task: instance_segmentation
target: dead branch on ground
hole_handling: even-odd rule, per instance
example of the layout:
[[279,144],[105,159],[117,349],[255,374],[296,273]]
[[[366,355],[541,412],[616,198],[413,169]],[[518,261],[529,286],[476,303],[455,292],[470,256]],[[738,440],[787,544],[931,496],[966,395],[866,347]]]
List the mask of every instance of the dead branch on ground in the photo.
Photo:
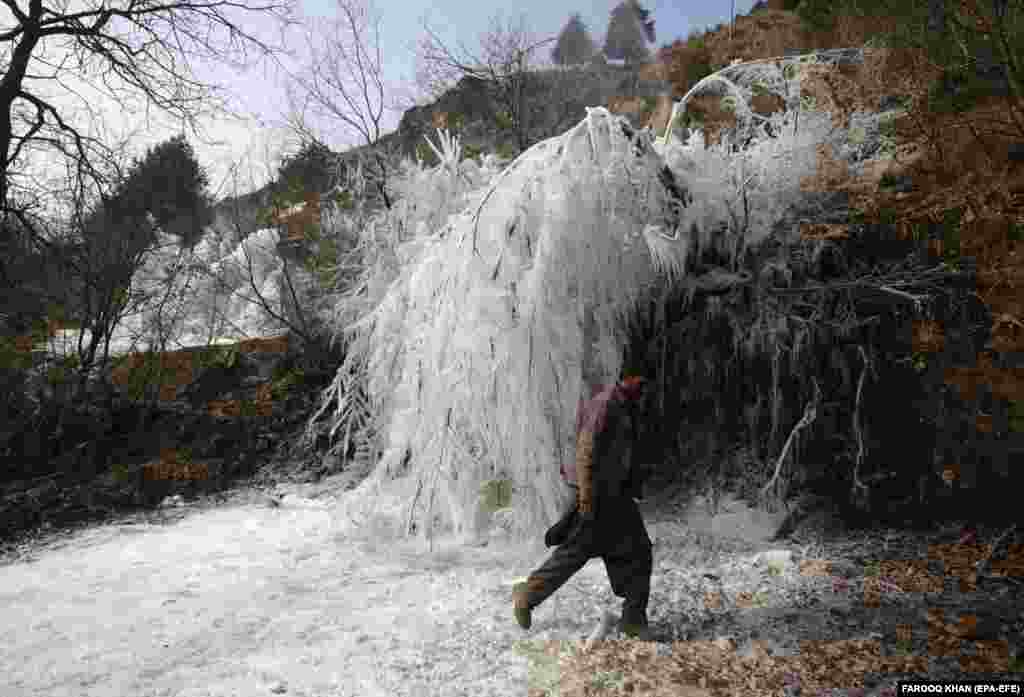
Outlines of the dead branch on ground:
[[821,392],[817,380],[813,377],[814,395],[805,407],[804,413],[800,420],[794,427],[789,435],[776,464],[773,476],[760,492],[762,497],[775,485],[779,477],[782,466],[797,434],[812,423],[816,419],[817,409],[821,400]]

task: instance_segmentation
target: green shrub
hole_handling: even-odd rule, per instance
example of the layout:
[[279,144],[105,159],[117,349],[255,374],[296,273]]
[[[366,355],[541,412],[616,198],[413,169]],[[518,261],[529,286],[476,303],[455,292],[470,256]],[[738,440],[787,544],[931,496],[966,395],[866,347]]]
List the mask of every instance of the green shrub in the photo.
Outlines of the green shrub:
[[499,157],[508,160],[513,159],[516,155],[517,150],[513,144],[509,143],[503,143],[498,147],[496,152]]
[[463,159],[476,159],[480,157],[483,151],[482,147],[466,144],[462,148]]
[[712,66],[707,63],[696,63],[688,66],[686,73],[686,90],[688,91],[694,87],[701,80],[714,72]]
[[[813,32],[828,32],[833,30],[836,22],[835,3],[830,0],[803,0],[796,3],[792,11],[795,11],[804,27]],[[791,5],[791,0],[786,0],[785,6]]]
[[111,466],[111,472],[113,477],[116,482],[121,483],[128,481],[130,477],[130,474],[127,466],[120,461],[116,461]]
[[241,417],[251,418],[258,415],[258,411],[255,402],[250,399],[241,399],[239,402],[239,412]]
[[487,480],[481,486],[480,490],[481,504],[483,508],[489,512],[494,512],[510,506],[512,493],[512,481],[505,479],[499,479],[495,480]]
[[418,159],[422,161],[425,166],[432,167],[439,164],[439,159],[430,146],[423,142],[419,142],[416,147],[416,154]]
[[343,210],[352,210],[355,206],[352,194],[347,190],[336,191],[333,197],[333,199],[337,206]]
[[239,348],[237,344],[232,345],[218,346],[209,346],[200,356],[200,368],[215,367],[222,367],[227,369],[231,369],[237,364],[239,356]]
[[877,216],[878,224],[883,226],[895,224],[898,218],[897,213],[893,208],[886,206],[880,206],[877,212]]
[[[927,241],[929,237],[927,225],[919,222],[911,224],[911,239],[915,242]],[[884,174],[881,180],[881,183],[885,183],[889,174]]]
[[339,262],[339,248],[336,240],[321,234],[318,229],[312,234],[307,236],[307,240],[314,243],[316,251],[304,259],[303,264],[308,271],[317,277],[321,287],[329,287]]
[[271,390],[272,398],[276,401],[282,399],[287,396],[288,392],[297,385],[301,385],[305,377],[303,370],[298,366],[288,368],[283,370],[279,368],[274,372],[278,375],[272,379],[271,386]]
[[68,381],[74,372],[80,365],[80,359],[76,352],[53,361],[47,371],[47,378],[51,385],[55,387]]
[[683,113],[676,117],[676,118],[672,125],[672,129],[678,136],[680,132],[684,129],[688,128],[689,121],[687,118],[685,113]]
[[15,344],[13,337],[0,337],[0,369],[9,370],[28,370],[31,366],[31,352],[18,350]]
[[1008,411],[1009,423],[1009,428],[1011,432],[1018,433],[1024,432],[1024,400],[1017,400],[1010,403]]
[[880,121],[878,126],[880,135],[887,137],[892,137],[896,135],[896,129],[895,122],[891,119],[885,119]]
[[504,111],[500,111],[495,116],[495,122],[500,131],[507,131],[512,129],[514,125],[511,115]]
[[[153,351],[147,351],[142,354],[142,363],[130,372],[128,378],[127,393],[130,399],[137,401],[141,400],[147,395],[147,388],[158,380],[160,371],[159,354]],[[114,361],[119,365],[122,361]],[[122,358],[126,361],[127,355]]]
[[943,212],[941,227],[943,239],[943,257],[945,262],[953,267],[960,263],[960,224],[965,209],[960,207],[947,210]]

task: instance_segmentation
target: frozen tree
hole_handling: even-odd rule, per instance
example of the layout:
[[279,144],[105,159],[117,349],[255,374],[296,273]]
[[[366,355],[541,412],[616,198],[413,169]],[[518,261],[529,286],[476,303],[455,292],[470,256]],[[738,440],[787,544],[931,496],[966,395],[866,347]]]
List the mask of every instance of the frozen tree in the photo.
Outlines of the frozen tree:
[[[361,230],[366,264],[360,280],[338,302],[331,322],[350,339],[347,355],[310,426],[327,413],[334,435],[353,440],[372,475],[341,506],[341,518],[356,524],[373,520],[398,534],[444,530],[475,536],[487,525],[478,514],[480,487],[496,479],[512,481],[512,505],[498,521],[521,533],[537,532],[554,519],[559,503],[558,464],[571,454],[576,409],[585,374],[603,380],[617,376],[626,348],[626,320],[662,283],[687,292],[724,290],[751,280],[752,273],[737,266],[749,246],[761,245],[772,233],[785,243],[799,238],[800,230],[780,225],[795,208],[813,205],[804,183],[817,172],[821,147],[841,147],[849,134],[801,101],[799,71],[773,63],[732,66],[702,79],[675,107],[675,122],[695,95],[717,97],[733,107],[747,147],[735,153],[727,141],[705,148],[699,128],[685,145],[668,133],[652,142],[647,132],[634,132],[625,120],[597,107],[566,133],[535,145],[500,170],[493,159],[460,161],[458,140],[444,137],[435,150],[442,165],[430,169],[408,163],[396,182],[399,204]],[[764,118],[748,104],[760,89],[785,98],[786,110]],[[718,267],[704,257],[724,259]]]
[[595,45],[588,31],[579,14],[573,14],[559,35],[551,55],[554,62],[560,65],[576,65],[584,63],[592,57],[595,51]]
[[359,137],[360,146],[349,159],[357,159],[364,173],[371,180],[375,193],[387,208],[393,205],[388,193],[387,181],[393,153],[386,153],[381,143],[383,114],[386,108],[384,100],[384,66],[381,41],[381,15],[369,0],[336,0],[339,18],[326,27],[322,27],[322,51],[310,33],[308,41],[311,58],[302,75],[295,78],[303,94],[300,107],[299,89],[289,88],[288,93],[291,104],[290,125],[306,142],[322,142],[313,131],[307,117],[307,111],[333,120],[343,129]]

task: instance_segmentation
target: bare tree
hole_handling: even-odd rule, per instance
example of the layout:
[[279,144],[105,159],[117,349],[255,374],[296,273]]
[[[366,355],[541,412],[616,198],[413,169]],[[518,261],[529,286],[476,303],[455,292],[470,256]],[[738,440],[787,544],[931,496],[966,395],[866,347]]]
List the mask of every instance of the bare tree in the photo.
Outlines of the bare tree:
[[365,146],[355,151],[353,159],[359,159],[384,205],[389,209],[392,203],[387,190],[387,175],[392,162],[381,146],[383,112],[394,107],[385,106],[383,66],[380,38],[381,19],[370,0],[335,0],[340,15],[324,33],[324,47],[322,51],[315,45],[312,33],[307,35],[310,52],[310,60],[305,76],[292,76],[305,92],[301,108],[297,103],[299,99],[294,88],[287,89],[291,110],[288,121],[293,130],[307,141],[322,141],[313,131],[306,117],[306,110],[311,107],[315,113],[337,120],[344,127],[357,135]]
[[[43,0],[28,0],[26,8],[16,0],[1,0],[14,21],[0,35],[0,65],[4,66],[0,86],[0,214],[13,216],[30,230],[36,230],[23,205],[12,201],[12,192],[23,187],[18,176],[27,173],[26,159],[31,152],[44,152],[74,161],[78,172],[98,183],[107,183],[98,162],[110,151],[99,139],[88,135],[71,120],[72,109],[63,110],[43,96],[42,83],[51,82],[80,98],[84,108],[89,109],[89,101],[61,80],[70,74],[109,96],[128,111],[124,99],[125,94],[141,96],[147,103],[187,124],[196,135],[201,108],[211,106],[228,111],[217,89],[194,80],[187,56],[199,56],[243,66],[231,54],[252,46],[271,58],[282,52],[243,30],[225,11],[234,9],[255,13],[269,13],[286,25],[296,23],[290,18],[291,0],[261,4],[223,0],[85,0],[92,6],[80,11],[71,11],[63,1],[52,7]],[[46,58],[46,49],[56,44],[71,48],[56,65]],[[229,41],[223,47],[210,41],[217,29],[227,32]]]
[[493,88],[498,105],[504,110],[516,136],[518,146],[521,150],[528,147],[531,111],[529,101],[530,83],[536,76],[532,68],[537,64],[533,54],[544,46],[556,42],[557,36],[537,39],[528,32],[525,26],[525,16],[521,15],[518,24],[503,20],[498,13],[491,19],[491,29],[480,38],[480,53],[474,53],[459,42],[458,52],[448,47],[424,20],[423,25],[426,35],[420,42],[417,51],[417,83],[430,96],[437,97],[463,77],[470,77],[483,81]]

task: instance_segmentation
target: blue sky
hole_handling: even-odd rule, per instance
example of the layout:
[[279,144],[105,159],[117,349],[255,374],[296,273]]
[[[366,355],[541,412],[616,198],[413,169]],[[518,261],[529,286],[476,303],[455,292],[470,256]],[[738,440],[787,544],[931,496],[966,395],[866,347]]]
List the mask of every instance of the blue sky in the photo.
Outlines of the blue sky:
[[[292,59],[283,59],[284,71],[269,61],[260,61],[241,74],[228,66],[191,62],[197,80],[226,87],[236,111],[247,116],[242,122],[223,118],[203,121],[205,140],[217,143],[206,143],[187,133],[199,159],[210,175],[210,188],[218,198],[231,192],[230,163],[237,162],[238,189],[242,194],[264,184],[276,169],[276,157],[295,150],[295,137],[286,129],[284,117],[288,106],[284,89],[290,71],[300,71],[308,49],[301,28],[282,33],[273,21],[252,13],[239,13],[238,20],[248,30],[277,45],[283,44],[295,53]],[[381,16],[381,40],[385,64],[386,102],[411,86],[415,71],[414,46],[422,34],[421,19],[427,17],[432,28],[452,46],[460,41],[474,51],[496,11],[516,19],[522,11],[528,29],[538,36],[555,36],[572,13],[579,12],[595,40],[602,40],[610,13],[619,0],[526,0],[515,5],[454,0],[376,0],[376,7]],[[685,36],[692,30],[729,22],[731,6],[729,0],[714,0],[684,4],[676,0],[648,0],[641,4],[650,10],[656,22],[656,47]],[[101,112],[103,125],[111,134],[137,132],[128,151],[136,154],[176,133],[177,126],[151,111],[148,121],[139,114],[127,116],[112,101],[90,97],[90,104]],[[335,15],[335,0],[298,0],[297,15],[308,26],[326,27]],[[357,143],[357,138],[333,122],[316,123],[323,138],[335,150]],[[401,116],[400,111],[385,113],[386,131],[394,130]],[[738,0],[735,13],[746,14],[755,0]],[[96,0],[72,0],[71,5],[93,5]],[[9,21],[7,16],[0,16],[0,27]]]

